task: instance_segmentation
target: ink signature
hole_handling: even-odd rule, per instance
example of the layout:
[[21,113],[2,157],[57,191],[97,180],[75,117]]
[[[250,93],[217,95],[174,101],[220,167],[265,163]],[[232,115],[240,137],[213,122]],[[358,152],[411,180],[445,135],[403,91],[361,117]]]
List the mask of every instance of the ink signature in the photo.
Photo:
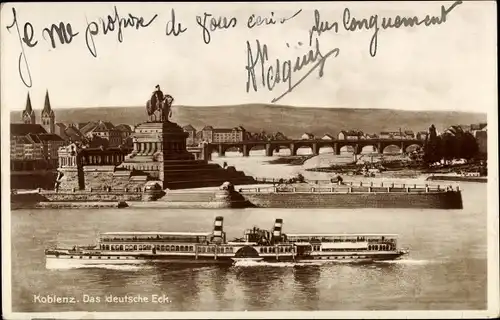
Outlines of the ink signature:
[[[251,86],[254,91],[258,92],[258,83],[269,91],[273,91],[276,84],[283,83],[288,84],[288,88],[280,95],[272,99],[273,104],[278,101],[291,92],[305,80],[315,69],[320,68],[318,73],[320,78],[324,75],[324,67],[327,59],[331,57],[337,57],[340,52],[339,48],[332,49],[325,54],[321,53],[319,40],[316,37],[315,47],[311,48],[306,54],[296,57],[292,68],[292,60],[281,61],[278,57],[274,65],[266,65],[269,59],[268,48],[266,44],[261,45],[259,40],[256,40],[255,58],[249,41],[247,41],[247,66],[245,67],[247,74],[246,92],[248,93]],[[300,78],[294,82],[292,78],[295,73],[305,68],[309,67],[308,71]],[[260,68],[260,75],[256,75],[256,68]],[[256,80],[260,77],[260,81]]]

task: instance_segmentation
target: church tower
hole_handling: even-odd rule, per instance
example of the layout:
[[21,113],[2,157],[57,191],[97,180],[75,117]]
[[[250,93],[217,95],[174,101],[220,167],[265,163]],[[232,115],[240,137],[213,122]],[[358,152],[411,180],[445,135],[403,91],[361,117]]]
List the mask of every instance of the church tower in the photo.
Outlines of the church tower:
[[27,99],[25,109],[22,113],[22,122],[26,124],[34,124],[36,123],[35,118],[35,114],[32,108],[30,97],[29,93],[28,92]]
[[47,89],[45,97],[44,107],[41,113],[41,117],[42,125],[48,133],[55,133],[55,116],[54,112],[51,108],[48,91]]

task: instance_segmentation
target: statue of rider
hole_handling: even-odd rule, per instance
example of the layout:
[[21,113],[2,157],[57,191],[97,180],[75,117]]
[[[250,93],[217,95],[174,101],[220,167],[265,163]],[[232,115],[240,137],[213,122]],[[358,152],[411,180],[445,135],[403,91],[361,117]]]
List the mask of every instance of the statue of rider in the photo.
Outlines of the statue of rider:
[[162,103],[164,99],[164,95],[162,91],[161,90],[159,85],[156,85],[155,88],[155,92],[154,90],[153,95],[155,98],[154,100],[155,104],[155,110],[158,110],[160,114],[160,119],[162,119],[163,115],[163,108]]

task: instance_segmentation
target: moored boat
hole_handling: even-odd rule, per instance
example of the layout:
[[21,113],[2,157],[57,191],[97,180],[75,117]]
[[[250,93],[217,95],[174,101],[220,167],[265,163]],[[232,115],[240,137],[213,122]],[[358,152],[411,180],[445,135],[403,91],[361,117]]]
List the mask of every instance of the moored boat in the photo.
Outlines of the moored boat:
[[245,230],[243,237],[226,242],[226,234],[223,230],[223,216],[215,219],[213,230],[209,232],[108,232],[100,234],[96,245],[88,246],[75,246],[71,248],[51,248],[45,250],[46,268],[76,265],[124,264],[173,263],[232,264],[239,261],[291,262],[322,262],[326,261],[349,262],[367,262],[399,259],[409,251],[397,247],[397,235],[389,234],[288,234],[282,233],[283,219],[276,219],[271,231],[255,227]]

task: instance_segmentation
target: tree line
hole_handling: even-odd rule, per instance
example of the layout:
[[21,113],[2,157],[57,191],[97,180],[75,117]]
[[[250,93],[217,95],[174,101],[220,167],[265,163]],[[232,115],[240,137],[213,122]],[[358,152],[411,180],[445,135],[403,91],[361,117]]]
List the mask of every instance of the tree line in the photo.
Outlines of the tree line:
[[443,161],[448,164],[453,160],[464,159],[468,162],[478,157],[479,153],[479,147],[477,141],[471,132],[464,131],[460,126],[453,126],[438,136],[435,126],[431,124],[423,148],[422,158],[423,162],[429,165],[434,163]]

